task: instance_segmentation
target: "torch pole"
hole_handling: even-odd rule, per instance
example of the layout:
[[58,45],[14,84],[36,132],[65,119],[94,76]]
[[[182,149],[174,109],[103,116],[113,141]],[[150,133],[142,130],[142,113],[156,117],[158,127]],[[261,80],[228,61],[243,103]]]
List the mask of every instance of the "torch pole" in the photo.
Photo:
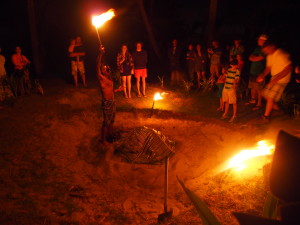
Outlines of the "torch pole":
[[150,119],[152,117],[154,108],[155,100],[153,100],[152,109],[151,107]]
[[164,212],[167,213],[168,211],[167,212],[168,208],[168,169],[169,161],[169,157],[165,158],[165,178],[164,193]]
[[98,29],[95,27],[97,35],[99,42],[100,46],[102,46],[102,44],[99,33]]

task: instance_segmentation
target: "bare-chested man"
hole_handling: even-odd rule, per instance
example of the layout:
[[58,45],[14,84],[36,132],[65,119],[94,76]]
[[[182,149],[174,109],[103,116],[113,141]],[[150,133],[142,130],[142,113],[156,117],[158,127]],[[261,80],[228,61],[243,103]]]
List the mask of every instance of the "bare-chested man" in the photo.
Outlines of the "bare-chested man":
[[108,138],[109,137],[113,135],[113,126],[115,118],[116,112],[116,108],[114,98],[114,92],[122,91],[122,87],[117,88],[119,89],[114,90],[113,87],[113,80],[112,80],[109,66],[102,64],[102,60],[103,52],[101,49],[97,60],[97,76],[99,83],[102,95],[102,99],[103,117],[104,118],[102,127],[101,140],[104,145],[105,145],[109,144],[107,140]]

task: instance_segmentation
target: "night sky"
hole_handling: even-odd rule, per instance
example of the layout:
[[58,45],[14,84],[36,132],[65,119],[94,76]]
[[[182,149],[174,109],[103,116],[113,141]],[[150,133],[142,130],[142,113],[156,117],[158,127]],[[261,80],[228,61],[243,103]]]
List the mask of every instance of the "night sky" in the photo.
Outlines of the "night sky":
[[[91,15],[99,14],[111,8],[116,9],[117,16],[106,24],[100,30],[101,37],[107,50],[108,60],[114,68],[115,57],[122,43],[127,43],[132,51],[136,41],[142,41],[150,54],[150,64],[164,67],[165,61],[158,61],[153,52],[149,43],[143,21],[138,6],[134,0],[37,0],[35,4],[41,56],[44,66],[44,74],[50,74],[60,76],[67,73],[69,66],[67,50],[69,40],[77,35],[82,36],[88,54],[87,59],[87,70],[91,77],[94,71],[94,60],[97,53],[98,44],[95,30],[91,23]],[[220,41],[223,46],[232,43],[233,38],[241,38],[249,54],[256,43],[255,38],[262,33],[268,34],[292,54],[294,63],[298,63],[298,56],[300,52],[300,37],[299,32],[300,22],[299,18],[300,2],[295,0],[267,0],[263,1],[255,0],[250,1],[232,0],[219,0],[216,27],[216,34],[214,38]],[[168,44],[172,38],[178,38],[183,48],[189,43],[201,43],[207,47],[206,34],[209,10],[209,0],[200,0],[194,1],[190,0],[144,0],[146,10],[150,20],[156,40],[163,56],[166,55]],[[29,23],[27,13],[27,0],[12,0],[8,1],[1,1],[1,15],[0,44],[8,60],[13,51],[14,46],[19,45],[23,48],[23,53],[31,58],[32,54],[30,40]],[[7,67],[11,68],[8,62]]]

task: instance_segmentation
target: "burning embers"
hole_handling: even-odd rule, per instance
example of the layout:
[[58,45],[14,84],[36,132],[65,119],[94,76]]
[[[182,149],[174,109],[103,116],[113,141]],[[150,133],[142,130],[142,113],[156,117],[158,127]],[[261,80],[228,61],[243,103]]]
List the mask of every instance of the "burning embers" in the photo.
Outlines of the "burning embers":
[[228,170],[234,170],[234,171],[242,173],[241,171],[246,174],[250,175],[251,174],[256,173],[257,170],[262,168],[263,166],[271,161],[271,156],[273,155],[275,146],[267,141],[265,140],[260,140],[254,148],[249,149],[245,149],[241,151],[228,160],[219,172],[222,172]]

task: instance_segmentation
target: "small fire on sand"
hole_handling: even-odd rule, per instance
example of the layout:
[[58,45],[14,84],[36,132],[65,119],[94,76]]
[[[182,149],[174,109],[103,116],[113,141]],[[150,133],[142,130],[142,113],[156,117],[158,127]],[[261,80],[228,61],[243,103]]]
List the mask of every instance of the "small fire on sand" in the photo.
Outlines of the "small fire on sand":
[[154,101],[161,100],[164,98],[162,96],[166,94],[164,91],[163,93],[159,94],[161,93],[156,93],[154,96]]
[[247,173],[248,175],[252,173],[256,173],[256,171],[260,169],[266,164],[271,162],[271,156],[273,155],[275,147],[274,145],[265,140],[260,140],[254,148],[249,149],[245,149],[241,151],[237,154],[235,155],[226,162],[225,165],[219,172],[222,172],[230,169],[240,173]]
[[164,92],[162,93],[156,92],[158,93],[155,93],[153,100],[153,102],[151,110],[150,119],[152,117],[153,113],[154,105],[156,101],[161,100],[163,99],[163,95],[169,94]]

